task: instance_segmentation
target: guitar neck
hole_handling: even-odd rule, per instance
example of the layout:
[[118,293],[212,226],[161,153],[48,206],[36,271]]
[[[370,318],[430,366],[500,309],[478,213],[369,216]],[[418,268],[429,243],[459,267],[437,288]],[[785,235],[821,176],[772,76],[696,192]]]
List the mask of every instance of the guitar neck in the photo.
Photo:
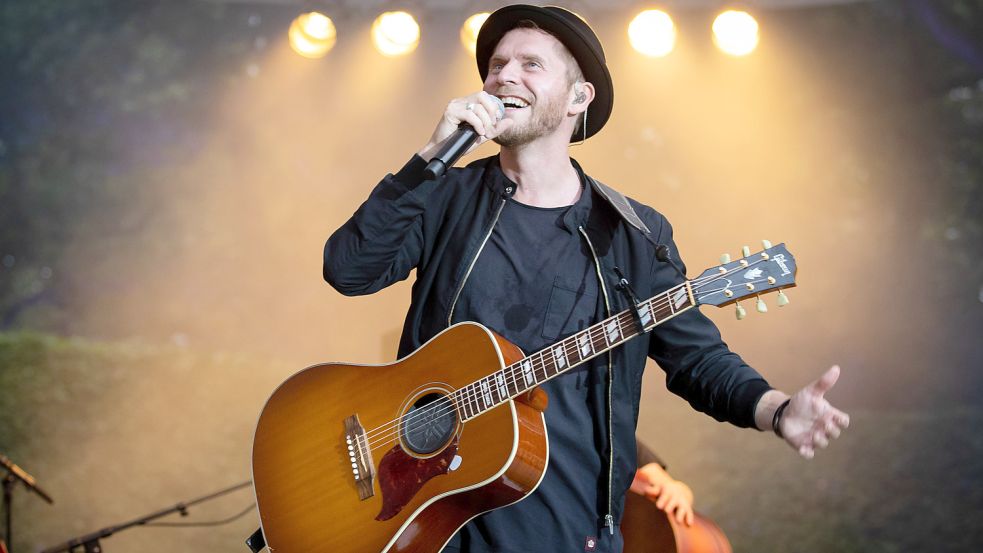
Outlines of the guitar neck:
[[464,421],[480,415],[486,411],[522,394],[539,385],[647,331],[696,305],[690,281],[686,281],[668,290],[639,303],[637,307],[638,322],[631,309],[627,309],[526,357],[517,362],[463,387],[453,392]]

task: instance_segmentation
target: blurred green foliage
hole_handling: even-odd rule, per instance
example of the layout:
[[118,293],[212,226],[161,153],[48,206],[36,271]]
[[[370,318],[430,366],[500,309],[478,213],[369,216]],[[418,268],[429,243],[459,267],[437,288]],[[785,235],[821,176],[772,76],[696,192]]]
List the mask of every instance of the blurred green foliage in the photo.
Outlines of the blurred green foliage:
[[[154,247],[161,238],[141,232],[156,213],[157,195],[166,193],[170,183],[160,177],[160,165],[179,164],[195,151],[202,131],[194,123],[212,109],[210,91],[242,76],[244,64],[257,47],[256,39],[268,8],[197,1],[43,0],[10,0],[0,5],[0,328],[16,325],[68,331],[73,297],[79,286],[113,286],[113,282],[82,284],[72,279],[72,267],[64,255],[77,244],[122,241],[141,247]],[[40,315],[20,319],[24,312],[41,307]]]

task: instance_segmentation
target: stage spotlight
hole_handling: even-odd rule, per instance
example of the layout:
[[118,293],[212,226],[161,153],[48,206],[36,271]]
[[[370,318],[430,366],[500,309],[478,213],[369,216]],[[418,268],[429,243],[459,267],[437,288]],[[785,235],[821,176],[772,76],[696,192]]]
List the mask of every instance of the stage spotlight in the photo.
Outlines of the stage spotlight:
[[749,54],[756,48],[759,38],[758,33],[759,27],[757,22],[749,13],[741,11],[729,10],[717,16],[712,26],[715,44],[725,53],[734,56],[743,56]]
[[489,12],[481,12],[473,15],[466,20],[463,25],[460,32],[460,36],[462,43],[472,55],[476,52],[476,42],[478,33],[481,27],[490,14]]
[[416,48],[419,42],[420,34],[420,28],[413,16],[406,12],[398,11],[382,13],[374,22],[372,28],[372,36],[376,49],[385,56],[392,57],[408,54]]
[[308,12],[296,17],[290,27],[288,33],[290,46],[294,51],[302,56],[313,59],[322,58],[336,43],[336,28],[330,18],[318,12]]
[[638,52],[651,57],[663,57],[669,54],[674,48],[676,37],[676,32],[674,24],[670,16],[661,10],[645,10],[638,14],[629,24],[628,31],[630,43]]

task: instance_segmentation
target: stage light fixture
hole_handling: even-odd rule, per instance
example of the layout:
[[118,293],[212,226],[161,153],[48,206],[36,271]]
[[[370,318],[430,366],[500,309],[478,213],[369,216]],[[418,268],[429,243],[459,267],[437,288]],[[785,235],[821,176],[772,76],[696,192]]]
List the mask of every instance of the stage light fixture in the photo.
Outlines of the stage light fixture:
[[478,33],[481,27],[490,14],[489,12],[482,12],[473,15],[466,20],[462,26],[460,33],[460,39],[467,50],[473,55],[476,51],[476,42]]
[[300,55],[308,58],[315,59],[323,57],[336,43],[336,28],[330,18],[318,12],[307,12],[294,19],[289,28],[288,35],[291,48]]
[[674,48],[676,39],[676,31],[674,23],[668,14],[660,10],[646,10],[639,13],[630,23],[628,29],[629,41],[636,51],[651,57],[663,57],[669,54]]
[[750,54],[757,46],[759,39],[759,26],[756,20],[747,12],[734,10],[728,10],[718,15],[712,26],[714,42],[725,53],[734,56],[744,56]]
[[372,26],[372,36],[376,49],[382,54],[388,57],[402,56],[411,52],[418,46],[420,35],[420,28],[413,16],[403,11],[382,13],[374,22]]

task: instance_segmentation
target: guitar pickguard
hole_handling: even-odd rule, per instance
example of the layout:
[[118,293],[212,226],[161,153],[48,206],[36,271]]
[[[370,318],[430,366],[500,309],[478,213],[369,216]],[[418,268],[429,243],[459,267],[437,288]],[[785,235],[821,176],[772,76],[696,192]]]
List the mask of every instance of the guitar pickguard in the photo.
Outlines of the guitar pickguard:
[[385,521],[399,513],[402,509],[430,479],[448,473],[451,469],[451,463],[458,450],[459,437],[455,437],[453,441],[439,454],[429,458],[419,458],[408,455],[398,443],[381,460],[377,473],[383,501],[382,509],[376,517],[377,521]]

